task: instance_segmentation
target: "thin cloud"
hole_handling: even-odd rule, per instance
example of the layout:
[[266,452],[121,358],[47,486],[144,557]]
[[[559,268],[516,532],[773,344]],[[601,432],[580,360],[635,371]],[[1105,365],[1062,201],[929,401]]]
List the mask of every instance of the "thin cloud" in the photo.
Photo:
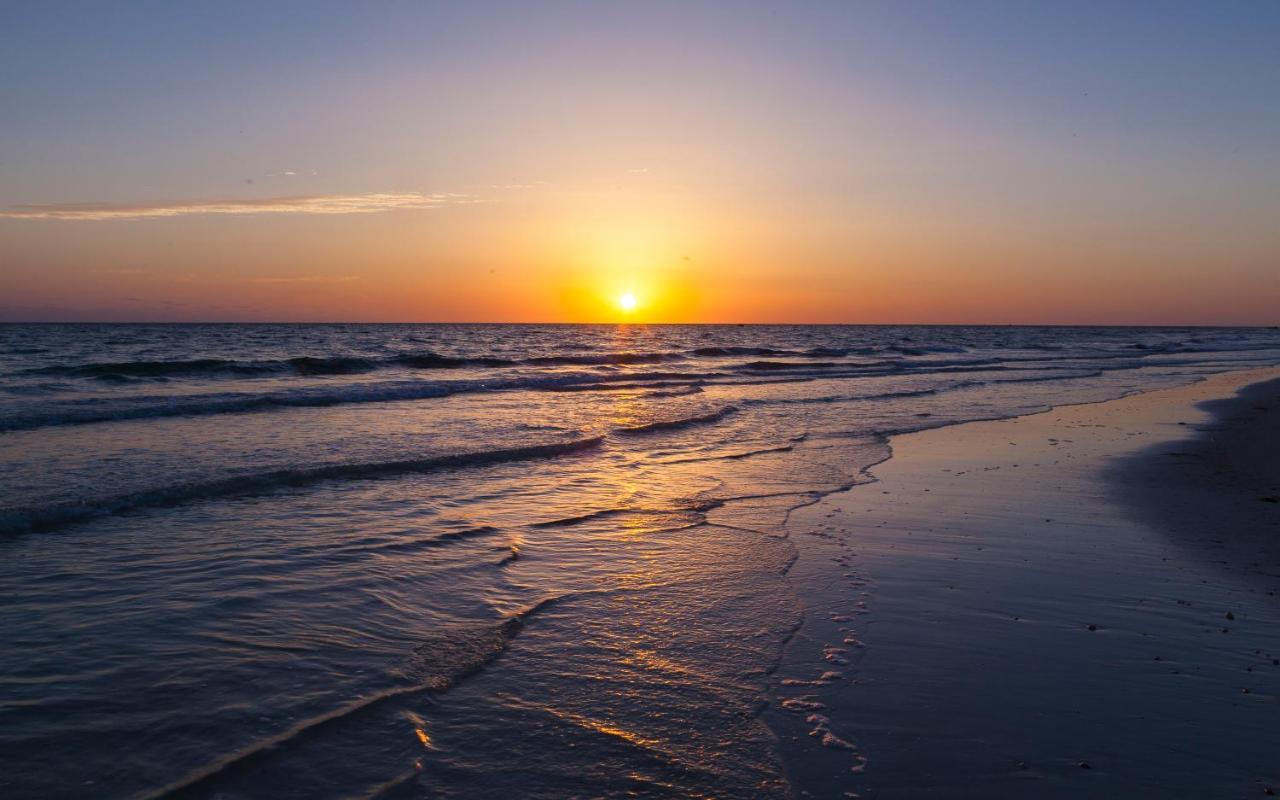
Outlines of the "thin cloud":
[[269,284],[296,283],[332,283],[349,282],[359,280],[358,276],[349,275],[337,276],[315,275],[301,275],[299,276],[267,276],[250,279],[252,283]]
[[139,205],[123,204],[61,204],[16,206],[0,209],[0,218],[20,219],[93,221],[128,220],[204,215],[315,214],[324,215],[365,214],[396,210],[430,209],[445,206],[480,202],[467,195],[448,193],[427,194],[417,193],[368,193],[370,194],[301,196],[247,200],[191,201],[164,204]]

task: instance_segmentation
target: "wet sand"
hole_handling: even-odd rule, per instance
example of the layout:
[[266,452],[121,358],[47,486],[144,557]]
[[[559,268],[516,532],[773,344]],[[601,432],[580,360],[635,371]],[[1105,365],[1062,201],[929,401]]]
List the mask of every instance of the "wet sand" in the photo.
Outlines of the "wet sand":
[[1216,376],[1196,385],[996,422],[980,422],[893,438],[894,458],[871,469],[877,480],[794,513],[788,525],[800,553],[789,577],[805,601],[804,622],[785,650],[764,719],[775,732],[789,778],[799,797],[1253,797],[1280,789],[1280,563],[1276,557],[1280,504],[1274,503],[1280,412],[1280,371],[1269,369]]

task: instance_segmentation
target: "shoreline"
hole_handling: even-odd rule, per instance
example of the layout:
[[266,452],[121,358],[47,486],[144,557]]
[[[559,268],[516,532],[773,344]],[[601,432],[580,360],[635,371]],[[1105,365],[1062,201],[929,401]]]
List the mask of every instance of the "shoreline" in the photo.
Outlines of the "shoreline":
[[[1280,721],[1280,616],[1273,545],[1258,535],[1237,536],[1225,564],[1210,551],[1222,543],[1208,521],[1255,529],[1277,505],[1244,498],[1271,485],[1255,467],[1275,435],[1274,410],[1258,411],[1280,374],[1272,368],[1218,374],[1197,383],[1002,420],[967,423],[892,437],[893,457],[870,470],[876,479],[795,512],[788,526],[799,555],[788,574],[804,606],[804,622],[783,651],[762,717],[774,735],[795,797],[970,797],[1249,796],[1280,784],[1267,743]],[[1186,450],[1189,431],[1203,436],[1202,458],[1169,457]],[[1245,488],[1225,470],[1229,461],[1259,479]],[[1215,484],[1196,468],[1224,471]],[[1168,462],[1176,462],[1181,483],[1171,483]],[[1265,436],[1248,432],[1260,425],[1273,429]],[[1200,509],[1194,519],[1173,506]],[[1211,548],[1188,546],[1197,537]]]

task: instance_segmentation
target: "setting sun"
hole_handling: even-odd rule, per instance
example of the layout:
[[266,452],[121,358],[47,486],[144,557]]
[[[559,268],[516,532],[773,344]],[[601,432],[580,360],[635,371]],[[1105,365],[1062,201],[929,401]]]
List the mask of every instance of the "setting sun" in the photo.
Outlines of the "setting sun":
[[626,291],[617,300],[619,308],[625,312],[633,311],[637,306],[638,302],[634,292]]

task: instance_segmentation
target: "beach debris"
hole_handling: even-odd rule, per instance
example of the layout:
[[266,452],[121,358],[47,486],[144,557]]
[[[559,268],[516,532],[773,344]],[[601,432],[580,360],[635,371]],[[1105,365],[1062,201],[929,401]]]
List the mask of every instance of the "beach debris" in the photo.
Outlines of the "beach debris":
[[846,653],[847,649],[828,645],[823,648],[823,659],[833,664],[842,665],[848,664],[848,660],[844,658],[842,654]]
[[1086,760],[1081,760],[1077,762],[1077,767],[1084,769],[1091,769],[1091,765]]
[[816,700],[814,695],[807,695],[800,697],[784,699],[781,704],[784,709],[797,712],[808,712],[820,710],[826,708],[824,704]]
[[823,715],[814,713],[808,716],[805,721],[814,726],[808,735],[819,739],[821,744],[825,747],[856,751],[856,747],[850,742],[839,737],[830,730],[830,719]]

